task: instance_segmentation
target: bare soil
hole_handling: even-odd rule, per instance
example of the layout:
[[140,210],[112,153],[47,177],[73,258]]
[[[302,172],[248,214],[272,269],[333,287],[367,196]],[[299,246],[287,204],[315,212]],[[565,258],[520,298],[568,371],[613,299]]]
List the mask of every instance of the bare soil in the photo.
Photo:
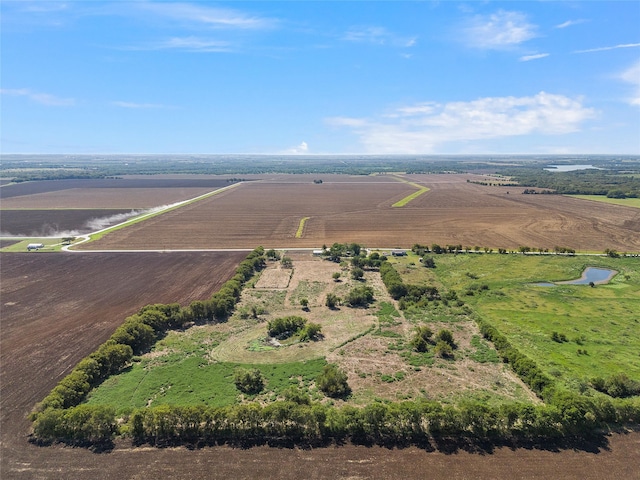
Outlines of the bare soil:
[[[258,244],[274,248],[297,247],[316,248],[336,242],[357,242],[368,246],[408,248],[415,243],[433,243],[515,249],[522,245],[538,248],[570,247],[580,251],[602,251],[607,248],[623,252],[640,252],[640,210],[556,195],[524,195],[520,187],[484,186],[466,182],[480,177],[466,174],[444,174],[440,175],[402,175],[403,179],[428,187],[428,191],[403,207],[393,208],[393,204],[415,191],[415,187],[388,176],[370,176],[313,184],[313,175],[272,176],[262,181],[246,183],[232,190],[112,233],[99,240],[79,247],[85,249],[205,248],[252,248]],[[295,238],[300,220],[308,216],[302,237]]]
[[45,236],[65,235],[66,231],[74,234],[89,233],[97,229],[90,226],[90,220],[132,213],[131,209],[124,210],[116,209],[90,209],[46,210],[8,210],[4,208],[0,211],[0,223],[3,235],[24,236],[40,237]]

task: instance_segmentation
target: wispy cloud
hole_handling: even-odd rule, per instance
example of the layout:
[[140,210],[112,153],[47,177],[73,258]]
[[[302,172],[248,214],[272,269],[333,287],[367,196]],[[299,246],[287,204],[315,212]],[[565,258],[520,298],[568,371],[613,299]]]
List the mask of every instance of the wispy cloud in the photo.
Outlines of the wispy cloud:
[[623,72],[619,76],[620,80],[627,83],[631,85],[633,89],[633,93],[629,99],[629,104],[640,107],[640,61],[639,61]]
[[559,29],[563,29],[572,26],[580,24],[587,22],[587,20],[583,19],[578,19],[576,20],[569,20],[555,26],[555,28]]
[[201,4],[152,2],[140,2],[135,4],[136,7],[153,14],[174,20],[216,28],[249,29],[260,29],[273,28],[278,22],[276,19],[268,18],[257,15],[252,15],[238,10],[223,8],[213,7]]
[[500,10],[492,15],[477,15],[473,17],[464,25],[462,30],[463,38],[469,47],[484,49],[502,49],[515,46],[531,39],[537,36],[537,27],[529,22],[527,18],[523,13]]
[[588,53],[604,51],[627,48],[636,48],[640,47],[640,43],[631,43],[629,44],[621,44],[613,46],[609,46],[580,50],[575,51],[572,53]]
[[29,89],[0,89],[0,93],[3,95],[25,97],[37,103],[48,106],[72,106],[76,104],[75,98],[64,98],[46,93],[32,91]]
[[367,152],[390,153],[432,153],[440,144],[534,134],[557,135],[577,131],[581,123],[595,116],[595,110],[584,106],[581,99],[574,99],[564,96],[541,92],[531,97],[497,97],[481,98],[470,102],[424,103],[397,109],[390,113],[373,118],[336,117],[327,119],[328,124],[338,127],[345,127],[355,132]]
[[219,52],[221,53],[234,51],[234,47],[230,42],[190,36],[188,37],[175,37],[165,40],[133,46],[126,47],[125,50],[179,50],[192,52],[213,53]]
[[417,37],[406,37],[400,36],[388,31],[385,27],[371,26],[353,26],[343,35],[342,39],[346,41],[361,43],[365,43],[377,45],[385,45],[397,47],[412,47],[416,45],[417,41]]
[[111,104],[118,107],[132,109],[153,109],[174,108],[169,106],[160,104],[146,103],[140,103],[124,101],[112,101]]
[[519,61],[524,62],[535,60],[547,57],[551,54],[548,53],[541,53],[537,54],[525,55],[519,58]]

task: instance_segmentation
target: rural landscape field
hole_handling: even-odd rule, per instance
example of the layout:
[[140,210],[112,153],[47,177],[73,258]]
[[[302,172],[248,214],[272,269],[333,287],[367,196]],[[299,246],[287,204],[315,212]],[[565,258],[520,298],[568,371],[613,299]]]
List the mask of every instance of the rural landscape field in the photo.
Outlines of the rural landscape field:
[[[640,295],[640,212],[632,197],[615,203],[551,193],[549,187],[520,181],[509,164],[434,162],[415,174],[418,161],[393,164],[381,172],[377,162],[349,165],[359,173],[305,163],[306,170],[280,165],[253,171],[238,167],[237,174],[183,173],[177,161],[172,172],[105,172],[105,178],[13,181],[0,186],[2,300],[0,368],[3,478],[124,478],[138,478],[144,463],[144,474],[181,479],[235,476],[241,478],[423,478],[428,469],[430,478],[504,478],[515,469],[524,478],[632,478],[640,464],[640,439],[636,417],[640,388],[640,340],[637,309]],[[194,408],[239,415],[243,408],[267,412],[289,402],[333,416],[423,405],[423,440],[390,440],[381,429],[367,438],[331,433],[321,442],[251,437],[250,448],[237,448],[229,439],[174,442],[135,429],[134,418],[141,418],[142,429],[163,408]],[[173,305],[180,325],[155,334],[152,341],[135,346],[126,364],[95,384],[74,408],[112,408],[118,424],[107,449],[69,440],[39,441],[27,416],[41,407],[57,384],[116,335],[126,320],[143,316],[145,305]],[[550,416],[568,398],[612,407],[617,413],[600,423],[589,410],[561,435],[504,436],[503,426],[464,427],[460,436],[436,433],[431,415],[483,411],[498,415],[512,407]],[[258,251],[260,259],[251,275],[245,273],[234,303],[224,314],[206,313],[217,292],[238,277],[238,267]],[[348,394],[328,396],[318,379],[329,364],[347,376]],[[269,332],[282,318],[297,318],[318,330],[305,339],[304,328],[280,337]],[[627,159],[609,178],[626,178],[630,196],[638,188],[630,172],[640,172],[637,160]],[[609,277],[583,286],[561,283],[579,278],[587,266],[609,270]],[[263,387],[244,393],[234,380],[238,371],[259,373]],[[516,354],[533,362],[536,378],[517,368]],[[389,285],[390,271],[413,296],[401,295]],[[624,396],[610,387],[623,376]],[[524,168],[540,168],[548,162],[523,162]],[[569,176],[558,189],[582,178]]]

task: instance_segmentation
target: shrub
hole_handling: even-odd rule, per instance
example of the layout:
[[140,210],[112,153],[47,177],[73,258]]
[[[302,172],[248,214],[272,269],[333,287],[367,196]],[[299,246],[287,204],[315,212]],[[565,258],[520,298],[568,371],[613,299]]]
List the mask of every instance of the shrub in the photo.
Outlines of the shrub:
[[436,355],[442,358],[453,358],[454,355],[452,346],[448,343],[442,340],[438,340],[436,344],[434,351],[435,355]]
[[321,331],[322,328],[320,324],[314,323],[307,323],[300,333],[300,341],[317,340],[322,336]]
[[326,297],[325,305],[329,308],[331,309],[335,309],[336,308],[340,301],[338,297],[334,294],[333,293],[329,293]]
[[258,394],[264,387],[264,379],[261,372],[257,369],[252,369],[248,370],[243,368],[237,368],[234,372],[234,382],[237,388],[242,392],[248,394]]
[[347,382],[347,375],[335,365],[329,364],[324,367],[323,371],[316,379],[316,384],[320,390],[324,392],[328,396],[334,398],[345,398],[352,392]]
[[420,326],[416,328],[416,332],[410,343],[414,350],[421,352],[426,352],[428,348],[429,343],[431,342],[431,338],[433,334],[432,330],[427,326]]

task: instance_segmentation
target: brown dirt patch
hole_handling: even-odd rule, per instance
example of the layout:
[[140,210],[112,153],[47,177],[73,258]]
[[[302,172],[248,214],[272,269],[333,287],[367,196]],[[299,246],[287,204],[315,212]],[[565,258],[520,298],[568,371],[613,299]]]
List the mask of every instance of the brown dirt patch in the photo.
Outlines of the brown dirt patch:
[[[316,248],[336,242],[357,242],[368,246],[408,248],[415,243],[461,244],[514,249],[521,245],[548,248],[563,246],[581,250],[600,251],[610,248],[620,251],[640,251],[640,212],[636,209],[554,195],[522,195],[519,187],[480,186],[466,181],[477,176],[452,175],[403,175],[406,180],[426,186],[431,189],[402,208],[391,208],[394,203],[415,191],[415,187],[395,180],[388,176],[357,177],[351,181],[337,181],[314,185],[311,176],[269,177],[263,181],[247,183],[235,189],[109,234],[98,241],[80,247],[86,249],[210,248],[251,248],[258,244],[273,248],[296,247]],[[302,217],[308,217],[302,238],[294,238]]]

